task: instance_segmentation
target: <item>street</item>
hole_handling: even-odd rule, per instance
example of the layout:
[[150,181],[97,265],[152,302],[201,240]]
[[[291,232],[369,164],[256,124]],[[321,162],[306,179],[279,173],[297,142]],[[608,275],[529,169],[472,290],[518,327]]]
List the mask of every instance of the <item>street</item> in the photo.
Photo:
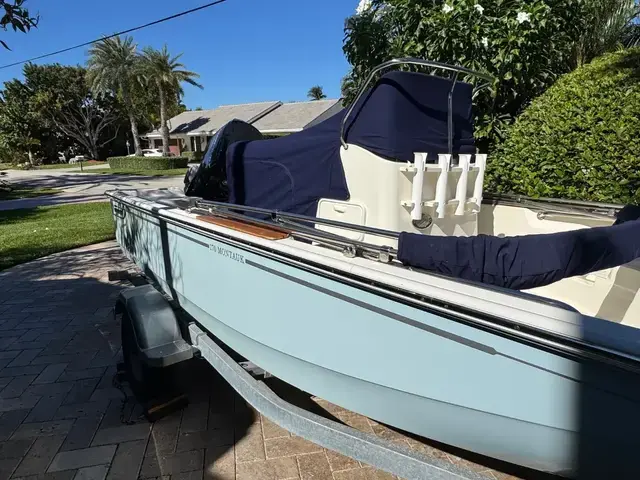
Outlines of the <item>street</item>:
[[[179,176],[158,177],[150,176],[116,175],[83,173],[64,169],[62,170],[7,170],[1,178],[12,183],[19,183],[35,187],[59,188],[63,193],[38,197],[4,201],[0,202],[0,210],[10,210],[24,208],[32,208],[37,206],[56,205],[101,201],[106,200],[103,192],[115,189],[144,189],[176,187],[181,188],[183,184],[183,178]],[[87,170],[104,167],[99,166],[95,167],[85,167]],[[77,170],[78,166],[72,169]]]

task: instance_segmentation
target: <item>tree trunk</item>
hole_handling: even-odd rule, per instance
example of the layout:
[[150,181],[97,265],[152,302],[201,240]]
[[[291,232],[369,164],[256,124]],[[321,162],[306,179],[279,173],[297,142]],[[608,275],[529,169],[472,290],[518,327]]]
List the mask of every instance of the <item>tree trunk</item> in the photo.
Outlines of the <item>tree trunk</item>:
[[137,124],[135,117],[131,100],[129,94],[127,86],[124,82],[121,82],[121,89],[122,95],[129,118],[131,126],[131,130],[133,138],[136,156],[142,156],[142,150],[140,142]]
[[132,112],[129,113],[129,118],[131,125],[131,130],[134,142],[135,152],[135,156],[142,156],[142,150],[139,136],[138,131],[137,122]]
[[34,163],[33,154],[31,150],[31,147],[28,148],[28,154],[29,162],[32,166]]
[[90,156],[90,159],[97,160],[99,160],[98,148],[97,147],[96,140],[93,136],[89,136],[91,137],[88,137],[88,144]]
[[165,94],[163,89],[162,84],[159,80],[156,80],[159,92],[160,104],[160,116],[161,130],[163,141],[163,155],[168,157],[169,151],[169,144],[170,140],[169,131],[167,124],[166,113],[166,103]]

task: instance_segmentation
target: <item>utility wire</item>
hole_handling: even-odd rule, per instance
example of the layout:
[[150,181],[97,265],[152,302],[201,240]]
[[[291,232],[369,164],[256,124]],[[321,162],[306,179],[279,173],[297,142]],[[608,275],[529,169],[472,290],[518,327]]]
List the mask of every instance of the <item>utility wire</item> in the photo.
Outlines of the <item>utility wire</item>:
[[100,41],[146,28],[158,24],[214,6],[225,2],[228,0],[218,0],[176,14],[153,21],[152,22],[125,30],[87,42],[63,49],[28,59],[0,66],[0,69],[3,69],[19,65],[52,56],[79,48],[87,46]]

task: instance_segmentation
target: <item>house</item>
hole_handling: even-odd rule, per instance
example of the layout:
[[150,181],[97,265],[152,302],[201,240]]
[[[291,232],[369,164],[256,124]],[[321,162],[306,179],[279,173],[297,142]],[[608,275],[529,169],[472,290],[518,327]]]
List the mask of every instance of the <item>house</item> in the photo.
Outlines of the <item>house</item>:
[[[206,150],[207,143],[217,130],[233,119],[239,119],[251,124],[266,136],[279,136],[298,132],[313,125],[338,112],[343,107],[340,99],[284,103],[279,101],[271,102],[264,102],[221,106],[215,109],[184,112],[172,118],[168,122],[170,137],[170,150],[177,155],[187,151],[202,152]],[[148,140],[151,148],[159,148],[162,144],[162,135],[159,128],[142,136]]]

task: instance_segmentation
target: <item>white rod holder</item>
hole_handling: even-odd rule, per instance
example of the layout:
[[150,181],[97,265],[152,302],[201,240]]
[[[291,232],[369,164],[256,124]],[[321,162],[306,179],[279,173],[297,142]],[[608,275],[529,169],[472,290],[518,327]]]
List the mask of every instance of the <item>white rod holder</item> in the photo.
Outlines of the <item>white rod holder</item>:
[[425,165],[427,157],[427,153],[414,153],[414,166],[416,170],[412,186],[412,200],[413,206],[411,212],[411,216],[412,220],[422,220],[422,201],[424,181]]
[[467,189],[469,168],[472,156],[469,154],[461,154],[459,157],[459,163],[458,165],[461,169],[461,173],[457,184],[456,195],[456,199],[458,203],[455,213],[456,216],[460,216],[465,215],[467,196]]
[[435,199],[437,203],[436,212],[438,218],[444,218],[445,216],[447,199],[447,188],[451,159],[451,154],[439,154],[438,159],[438,165],[440,169],[440,174],[438,178],[436,186]]
[[478,173],[475,181],[474,190],[474,198],[479,208],[481,208],[483,197],[483,186],[486,166],[487,160],[487,154],[476,154],[475,159],[475,165],[478,169]]

